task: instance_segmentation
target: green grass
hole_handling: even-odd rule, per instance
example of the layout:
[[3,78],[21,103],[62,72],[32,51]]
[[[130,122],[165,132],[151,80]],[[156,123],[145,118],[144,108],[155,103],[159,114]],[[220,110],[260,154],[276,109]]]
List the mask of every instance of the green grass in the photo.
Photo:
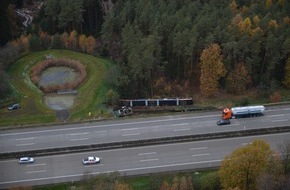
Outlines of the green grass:
[[[12,111],[8,111],[6,107],[0,108],[0,126],[20,126],[34,124],[53,123],[58,121],[53,110],[47,108],[43,100],[44,94],[30,81],[30,70],[32,66],[41,61],[45,60],[47,55],[51,55],[57,58],[65,58],[78,60],[87,67],[87,76],[86,80],[82,85],[78,87],[78,94],[73,108],[69,110],[70,112],[70,121],[78,121],[88,119],[88,113],[91,112],[91,117],[98,117],[101,112],[98,108],[102,103],[108,90],[109,86],[105,84],[104,79],[106,76],[107,72],[112,65],[112,62],[108,60],[99,58],[89,55],[67,50],[47,50],[45,51],[33,52],[21,58],[9,67],[8,72],[12,79],[12,83],[14,90],[15,97],[14,102],[19,102],[21,105],[21,109]],[[104,117],[106,114],[102,114]]]
[[[167,181],[171,186],[173,182],[174,177],[180,178],[179,179],[184,176],[188,177],[191,176],[193,181],[194,188],[196,189],[200,189],[201,183],[204,183],[204,179],[201,179],[209,174],[216,174],[218,170],[212,170],[206,171],[208,170],[204,171],[201,171],[197,173],[194,171],[180,172],[153,174],[141,176],[129,176],[121,177],[121,179],[124,183],[129,184],[130,188],[131,186],[133,190],[159,190],[163,182]],[[64,183],[53,185],[41,186],[35,187],[32,189],[37,190],[64,190],[69,189],[73,186],[76,190],[84,188],[84,184],[97,185],[97,181],[98,176],[95,176],[88,180],[90,181],[82,181],[70,183]]]

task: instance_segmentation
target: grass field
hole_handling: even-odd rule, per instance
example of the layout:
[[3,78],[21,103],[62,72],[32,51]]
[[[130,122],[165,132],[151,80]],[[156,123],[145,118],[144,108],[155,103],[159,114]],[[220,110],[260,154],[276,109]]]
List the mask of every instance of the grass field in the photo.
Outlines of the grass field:
[[104,118],[106,112],[100,110],[101,106],[109,87],[104,80],[109,69],[112,65],[111,61],[105,59],[97,58],[93,56],[76,52],[65,50],[45,50],[47,51],[34,52],[22,57],[9,67],[8,73],[12,78],[12,84],[14,88],[15,98],[13,101],[21,103],[21,109],[18,110],[8,111],[6,106],[0,109],[0,126],[21,126],[29,124],[35,124],[52,123],[57,122],[55,111],[48,109],[43,100],[43,93],[30,81],[30,69],[35,64],[46,59],[46,56],[51,55],[57,58],[61,58],[74,59],[85,65],[87,70],[87,77],[84,83],[77,88],[78,94],[73,108],[69,110],[70,114],[70,121],[78,121],[88,119],[88,113],[91,112],[91,117],[99,117],[101,113]]

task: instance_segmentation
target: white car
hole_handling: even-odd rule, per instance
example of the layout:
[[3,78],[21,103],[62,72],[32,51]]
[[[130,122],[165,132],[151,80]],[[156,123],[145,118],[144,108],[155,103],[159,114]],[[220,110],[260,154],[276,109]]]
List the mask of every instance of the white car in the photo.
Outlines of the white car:
[[23,157],[19,159],[19,163],[21,164],[34,163],[34,159],[31,157]]
[[89,156],[91,157],[84,158],[82,161],[84,165],[91,164],[96,164],[100,162],[100,158],[99,157],[95,157]]

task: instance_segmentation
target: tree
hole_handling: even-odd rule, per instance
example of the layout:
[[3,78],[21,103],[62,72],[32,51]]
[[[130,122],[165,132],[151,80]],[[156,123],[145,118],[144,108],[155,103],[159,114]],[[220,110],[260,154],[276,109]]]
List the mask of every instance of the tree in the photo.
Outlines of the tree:
[[283,169],[285,175],[290,174],[290,143],[289,141],[278,145],[278,149],[280,153],[281,161],[282,161]]
[[59,34],[54,34],[56,35],[52,36],[52,48],[57,49],[58,49],[62,48],[62,44],[61,37]]
[[204,49],[201,55],[200,60],[201,60],[200,65],[201,72],[200,81],[200,88],[202,95],[209,97],[214,96],[218,90],[218,82],[220,78],[225,76],[226,72],[222,61],[221,50],[220,46],[217,44],[211,44],[208,48]]
[[87,53],[92,54],[93,54],[96,46],[96,41],[94,37],[93,36],[89,36],[86,41],[86,47]]
[[119,180],[115,181],[114,186],[114,190],[132,190],[132,186],[131,188],[128,184],[118,181]]
[[30,50],[33,51],[37,51],[41,50],[41,43],[39,37],[36,35],[32,35],[29,39],[30,46]]
[[65,33],[62,33],[60,37],[61,39],[62,47],[68,49],[70,48],[70,44],[69,35],[67,32],[63,32]]
[[160,189],[161,190],[169,190],[170,188],[170,186],[168,182],[166,181],[164,181],[161,186]]
[[45,13],[52,21],[52,32],[54,33],[56,30],[55,23],[57,22],[57,18],[60,11],[60,4],[59,6],[60,1],[58,0],[48,0],[46,5],[45,8]]
[[287,62],[285,66],[285,76],[284,83],[287,88],[290,88],[290,57],[289,59],[288,57]]
[[201,185],[200,189],[203,190],[216,190],[221,189],[220,184],[220,182],[219,177],[217,172],[211,172],[207,174],[202,176],[200,180]]
[[8,32],[10,33],[12,38],[16,38],[19,34],[19,28],[17,22],[17,15],[15,5],[11,4],[9,4],[7,10],[6,9],[7,13],[7,15],[9,26],[10,31]]
[[80,48],[82,52],[86,52],[86,44],[87,38],[85,34],[83,34],[79,36],[79,43],[78,43]]
[[226,189],[233,188],[238,187],[236,188],[248,190],[255,189],[256,185],[256,181],[259,175],[266,170],[269,166],[269,160],[273,154],[270,148],[270,145],[261,140],[254,140],[253,143],[246,146],[238,149],[234,151],[229,155],[228,154],[222,162],[220,169],[218,173],[219,175],[222,187]]
[[1,99],[5,99],[7,97],[11,94],[11,88],[9,84],[10,84],[10,80],[8,74],[5,73],[3,69],[2,71],[0,68],[0,97]]
[[77,48],[77,32],[78,31],[74,30],[70,32],[69,41],[69,45],[70,43],[69,48],[72,50],[76,50]]
[[58,16],[58,27],[63,29],[67,29],[70,31],[76,30],[78,25],[79,27],[83,21],[83,17],[82,17],[84,9],[84,4],[83,0],[73,1],[75,0],[60,0],[60,12]]
[[236,65],[234,69],[230,74],[227,79],[227,88],[229,91],[230,92],[236,94],[243,94],[245,91],[250,82],[250,77],[249,77],[247,69],[243,63],[240,63]]

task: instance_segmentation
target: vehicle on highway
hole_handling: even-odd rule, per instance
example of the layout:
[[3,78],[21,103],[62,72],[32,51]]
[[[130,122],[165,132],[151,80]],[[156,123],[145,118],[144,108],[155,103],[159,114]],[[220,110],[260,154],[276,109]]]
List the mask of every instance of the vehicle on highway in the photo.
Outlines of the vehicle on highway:
[[8,110],[12,110],[19,109],[20,108],[20,104],[16,103],[17,104],[13,104],[8,107]]
[[217,123],[217,125],[220,125],[218,126],[223,125],[229,125],[231,123],[230,120],[227,119],[227,120],[222,119],[224,120],[219,120]]
[[236,118],[249,117],[253,117],[262,116],[264,114],[265,108],[264,106],[260,105],[258,106],[252,106],[236,107],[230,108],[232,109],[226,108],[224,109],[222,115],[222,119],[227,120],[227,119]]
[[19,159],[19,163],[22,164],[34,163],[34,158],[30,157],[23,157]]
[[82,161],[84,165],[91,164],[96,164],[100,162],[100,158],[99,157],[95,157],[91,156],[90,157],[84,158]]

